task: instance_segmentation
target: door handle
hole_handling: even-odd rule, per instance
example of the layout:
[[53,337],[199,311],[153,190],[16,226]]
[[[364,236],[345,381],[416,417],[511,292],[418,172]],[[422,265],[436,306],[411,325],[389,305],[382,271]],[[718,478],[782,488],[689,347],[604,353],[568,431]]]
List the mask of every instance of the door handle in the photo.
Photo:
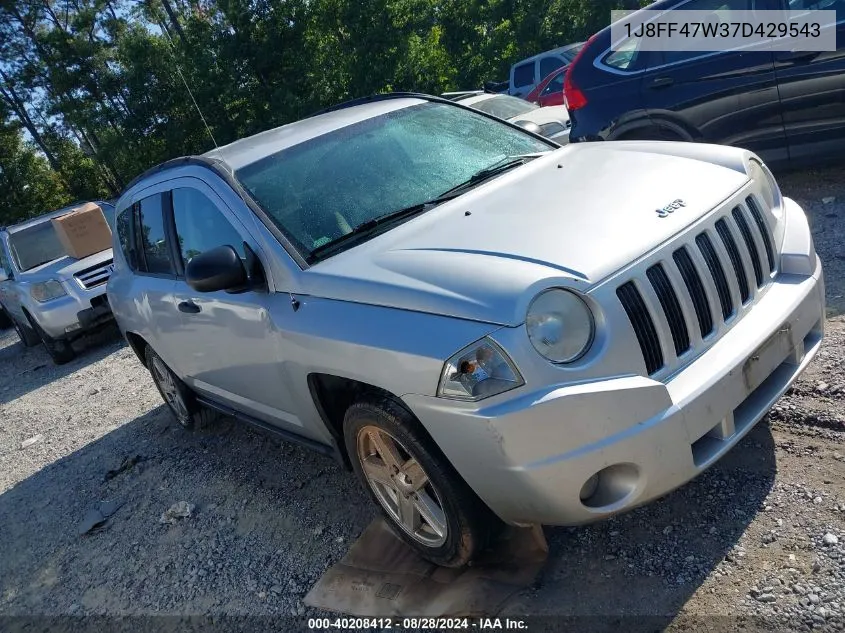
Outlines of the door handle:
[[201,307],[192,301],[184,301],[180,303],[177,306],[180,312],[191,314],[195,314],[201,312]]
[[777,61],[788,62],[809,62],[821,55],[819,51],[795,50],[793,51],[784,52],[776,54]]
[[658,77],[652,80],[649,87],[655,89],[661,88],[668,87],[674,84],[674,80],[672,77],[664,76],[662,77]]

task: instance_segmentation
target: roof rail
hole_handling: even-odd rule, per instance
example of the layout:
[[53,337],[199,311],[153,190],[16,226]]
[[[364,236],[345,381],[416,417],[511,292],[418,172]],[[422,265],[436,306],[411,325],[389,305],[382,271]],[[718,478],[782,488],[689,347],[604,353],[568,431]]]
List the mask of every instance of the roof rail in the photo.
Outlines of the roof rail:
[[219,159],[208,158],[203,156],[192,156],[194,155],[174,158],[154,166],[148,169],[133,179],[122,191],[118,199],[127,191],[144,178],[168,169],[189,165],[195,165],[207,167],[214,167],[221,162]]

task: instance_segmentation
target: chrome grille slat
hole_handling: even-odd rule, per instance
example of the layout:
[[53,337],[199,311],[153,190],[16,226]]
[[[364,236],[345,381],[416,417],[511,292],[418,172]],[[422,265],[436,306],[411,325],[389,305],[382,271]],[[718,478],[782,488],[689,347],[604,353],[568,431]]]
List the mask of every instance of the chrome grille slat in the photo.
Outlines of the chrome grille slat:
[[662,264],[656,264],[647,270],[647,276],[649,280],[666,317],[671,334],[676,356],[680,356],[690,349],[690,339],[685,317],[674,289],[671,284]]
[[113,268],[113,260],[109,260],[78,272],[74,274],[75,280],[85,289],[90,289],[107,283],[111,275]]
[[673,259],[680,273],[693,304],[699,326],[699,331],[702,339],[713,333],[713,317],[710,304],[700,276],[685,246],[673,253]]
[[751,297],[751,295],[745,266],[740,255],[738,246],[724,217],[716,222],[716,230],[727,253],[737,281],[741,300],[741,305],[747,303]]
[[747,196],[746,203],[750,211],[764,244],[766,254],[770,272],[774,272],[776,268],[773,246],[773,239],[770,233],[770,229],[765,220],[754,196]]
[[716,287],[722,311],[723,320],[727,321],[734,312],[734,306],[729,284],[724,269],[711,240],[706,233],[701,233],[696,237],[695,241],[704,259]]
[[758,247],[741,207],[737,206],[732,211],[732,215],[742,237],[751,260],[754,274],[754,280],[758,289],[763,286],[764,280],[762,264]]
[[616,293],[626,313],[633,328],[643,354],[646,369],[649,375],[657,373],[664,365],[664,359],[654,322],[638,289],[632,280],[617,288]]

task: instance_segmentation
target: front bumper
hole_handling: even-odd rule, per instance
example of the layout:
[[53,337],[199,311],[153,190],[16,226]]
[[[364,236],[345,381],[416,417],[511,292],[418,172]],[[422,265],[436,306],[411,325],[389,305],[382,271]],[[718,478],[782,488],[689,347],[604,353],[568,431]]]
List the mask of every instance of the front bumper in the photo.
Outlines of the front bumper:
[[658,498],[697,476],[734,446],[785,392],[818,351],[824,329],[824,284],[820,260],[814,256],[815,270],[808,276],[781,274],[751,312],[700,357],[664,383],[636,375],[576,384],[553,385],[487,406],[456,403],[429,396],[408,395],[404,398],[460,474],[497,515],[512,524],[570,525],[594,521]]
[[102,294],[92,294],[84,300],[71,295],[67,295],[49,302],[32,306],[31,313],[42,329],[51,337],[57,339],[75,338],[114,319],[105,292],[105,285],[102,285]]

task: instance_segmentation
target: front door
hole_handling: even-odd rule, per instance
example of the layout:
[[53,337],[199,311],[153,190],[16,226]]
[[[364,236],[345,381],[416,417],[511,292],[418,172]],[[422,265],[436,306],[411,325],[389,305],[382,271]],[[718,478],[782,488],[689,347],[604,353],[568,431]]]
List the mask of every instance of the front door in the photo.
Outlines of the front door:
[[[199,293],[190,288],[181,272],[176,282],[176,304],[182,319],[180,347],[183,351],[183,379],[199,393],[251,416],[294,432],[321,440],[304,428],[294,412],[295,407],[288,381],[283,350],[284,338],[270,319],[269,307],[273,301],[288,300],[285,296],[258,290],[234,294],[225,292]],[[231,245],[246,263],[247,258],[246,243],[255,254],[259,253],[256,242],[231,210],[207,183],[195,178],[183,178],[171,182],[173,216],[181,269],[196,255],[223,245]]]

